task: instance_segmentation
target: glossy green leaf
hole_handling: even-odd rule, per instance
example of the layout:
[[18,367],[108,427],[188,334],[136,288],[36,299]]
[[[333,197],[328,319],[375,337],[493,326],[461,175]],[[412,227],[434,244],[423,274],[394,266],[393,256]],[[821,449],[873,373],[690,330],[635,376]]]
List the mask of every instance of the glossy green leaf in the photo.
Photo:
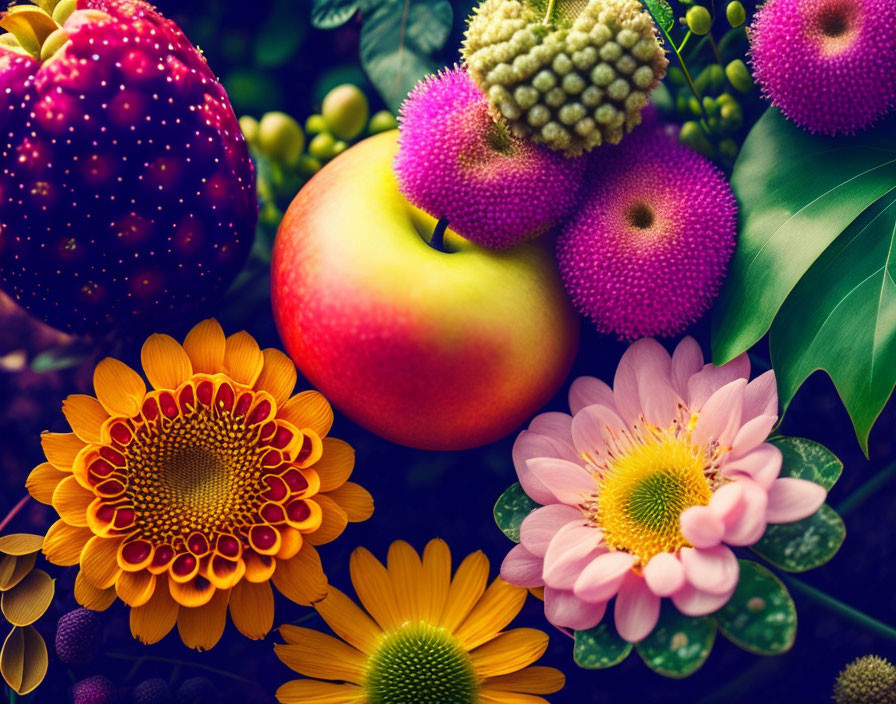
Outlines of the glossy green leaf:
[[740,574],[738,585],[730,600],[714,616],[723,635],[741,648],[758,654],[771,655],[787,652],[792,646],[796,635],[797,615],[793,601],[785,586],[767,568],[748,560],[739,560]]
[[751,547],[753,551],[778,568],[791,572],[802,572],[821,566],[834,557],[845,539],[846,529],[843,521],[834,509],[825,504],[814,514],[794,523],[769,525],[762,539]]
[[508,488],[499,498],[494,507],[494,518],[498,526],[507,537],[518,543],[520,539],[520,525],[525,518],[540,505],[527,496],[520,484],[516,483]]
[[824,446],[816,442],[803,438],[778,436],[768,440],[780,449],[783,457],[780,477],[791,477],[809,480],[822,486],[829,491],[840,477],[843,465],[839,458]]
[[452,4],[446,0],[383,0],[365,17],[360,40],[361,63],[366,73],[392,112],[396,115],[404,99],[417,82],[437,69],[439,65],[431,56],[443,47],[450,33],[453,17]]
[[801,385],[815,370],[824,369],[831,377],[851,417],[861,444],[866,451],[868,434],[896,385],[896,191],[869,207],[813,265],[799,282],[782,307],[772,327],[770,337],[771,360],[776,371],[780,398],[785,409]]
[[[713,350],[716,363],[726,362],[752,346],[768,331],[783,302],[817,259],[864,210],[896,189],[896,133],[892,119],[859,136],[832,138],[808,134],[784,118],[776,108],[769,109],[749,133],[732,174],[732,185],[740,204],[740,236],[721,297],[717,303],[713,331]],[[851,363],[848,355],[840,361]],[[813,289],[812,296],[822,293]]]
[[643,661],[654,671],[667,677],[680,678],[689,676],[702,666],[712,650],[717,628],[715,620],[708,616],[696,618],[684,615],[666,600],[663,606],[657,626],[645,639],[637,644],[636,648]]
[[333,29],[342,25],[349,21],[358,11],[361,3],[357,0],[314,0],[311,13],[312,24],[318,29]]
[[642,2],[647,8],[657,24],[664,32],[668,32],[674,25],[674,14],[672,8],[666,0],[642,0]]
[[574,637],[574,660],[579,667],[586,669],[605,669],[616,665],[623,661],[631,652],[633,645],[620,637],[613,628],[602,622],[595,627],[586,631],[576,631]]

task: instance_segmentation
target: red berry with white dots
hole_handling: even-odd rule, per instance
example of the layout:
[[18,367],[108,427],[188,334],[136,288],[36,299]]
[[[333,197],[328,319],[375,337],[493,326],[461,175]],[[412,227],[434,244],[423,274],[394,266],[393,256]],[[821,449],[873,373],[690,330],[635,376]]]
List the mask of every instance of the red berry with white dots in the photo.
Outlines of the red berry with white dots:
[[242,266],[252,242],[257,215],[254,171],[245,142],[226,93],[201,55],[177,26],[142,0],[41,0],[40,4],[12,7],[0,20],[7,34],[0,35],[0,286],[32,313],[58,327],[79,332],[136,327],[197,315],[221,294]]

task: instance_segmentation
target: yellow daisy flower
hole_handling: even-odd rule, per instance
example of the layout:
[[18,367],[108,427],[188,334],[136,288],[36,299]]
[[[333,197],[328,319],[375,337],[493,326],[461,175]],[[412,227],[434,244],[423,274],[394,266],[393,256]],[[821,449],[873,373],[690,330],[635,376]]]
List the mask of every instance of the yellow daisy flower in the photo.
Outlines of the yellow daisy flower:
[[333,421],[332,408],[320,393],[308,390],[291,397],[298,376],[290,358],[275,349],[262,349],[245,331],[226,337],[216,320],[205,320],[190,331],[182,345],[167,335],[151,335],[142,348],[141,361],[151,391],[137,372],[111,357],[100,362],[94,373],[95,396],[69,395],[62,408],[73,433],[43,433],[41,440],[48,462],[35,467],[26,484],[33,498],[53,506],[60,518],[47,532],[42,550],[49,561],[62,566],[81,565],[74,588],[77,601],[89,609],[104,610],[118,597],[131,607],[130,623],[133,636],[146,644],[160,641],[176,624],[184,644],[199,650],[211,648],[223,633],[228,609],[235,626],[249,638],[262,639],[273,625],[274,603],[270,582],[289,599],[306,606],[326,596],[327,580],[315,547],[338,537],[349,521],[365,521],[373,512],[373,502],[366,489],[347,481],[354,466],[354,452],[347,443],[327,436]]
[[450,551],[445,542],[437,539],[426,545],[422,558],[404,541],[392,543],[385,568],[369,551],[359,547],[352,555],[350,564],[352,584],[366,612],[333,586],[326,598],[314,605],[324,620],[342,640],[305,628],[283,625],[279,633],[288,643],[274,646],[278,657],[293,670],[310,678],[286,682],[276,693],[282,704],[547,704],[541,695],[558,691],[566,683],[563,673],[551,667],[529,667],[542,656],[549,642],[546,633],[525,627],[501,632],[521,610],[528,593],[497,578],[486,588],[490,563],[481,551],[470,555],[460,565],[452,580]]

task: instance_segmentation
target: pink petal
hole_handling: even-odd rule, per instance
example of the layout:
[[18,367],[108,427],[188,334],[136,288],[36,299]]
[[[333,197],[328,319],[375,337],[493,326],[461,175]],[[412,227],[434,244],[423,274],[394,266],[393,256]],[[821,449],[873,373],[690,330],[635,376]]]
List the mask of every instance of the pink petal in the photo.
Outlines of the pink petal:
[[766,518],[769,523],[788,523],[803,519],[815,513],[825,501],[827,493],[823,487],[811,481],[789,477],[776,479],[768,492],[768,503],[766,511]]
[[721,541],[724,534],[725,526],[723,522],[709,506],[693,506],[682,512],[680,518],[682,533],[687,540],[694,546],[698,548],[708,548],[718,545]]
[[644,579],[633,572],[629,572],[623,582],[615,602],[614,618],[617,631],[622,638],[630,642],[637,642],[644,639],[655,627],[658,620],[660,608],[660,598],[649,589]]
[[523,431],[518,435],[512,450],[512,460],[520,482],[526,494],[534,500],[542,504],[549,504],[558,503],[557,499],[543,483],[535,477],[531,470],[526,466],[526,461],[535,457],[552,457],[556,455],[552,441],[545,436],[527,431]]
[[564,504],[554,504],[537,509],[528,515],[523,521],[520,528],[520,543],[533,555],[543,558],[551,541],[563,526],[572,523],[584,523],[584,517],[578,509]]
[[636,558],[628,553],[620,551],[614,551],[605,553],[593,559],[583,570],[574,584],[574,593],[580,598],[589,602],[600,602],[609,600],[617,593],[625,575],[629,572]]
[[716,440],[723,448],[729,446],[740,426],[744,391],[747,382],[743,379],[736,379],[717,391],[708,399],[699,412],[692,436],[694,442],[699,445],[704,445]]
[[639,397],[639,378],[649,369],[654,370],[660,378],[668,380],[671,369],[671,357],[661,344],[651,338],[643,338],[631,344],[621,358],[615,375],[613,384],[616,407],[628,425],[637,424],[642,414]]
[[597,528],[575,524],[570,524],[560,529],[551,542],[545,555],[543,575],[546,584],[557,589],[572,589],[578,577],[591,560],[604,550],[602,532]]
[[653,368],[649,368],[641,374],[639,381],[639,398],[645,419],[654,426],[661,427],[667,427],[679,415],[678,410],[684,403],[671,384],[668,374]]
[[596,483],[594,477],[580,465],[565,460],[541,457],[528,460],[526,465],[534,475],[559,501],[572,506],[578,505],[595,490]]
[[687,336],[678,344],[673,353],[671,367],[671,378],[672,384],[681,398],[686,399],[688,395],[688,382],[689,378],[700,371],[704,365],[703,355],[700,346],[693,337]]
[[732,444],[732,455],[742,455],[762,444],[768,437],[778,419],[776,415],[759,415],[744,423],[736,435]]
[[743,488],[740,481],[735,480],[725,484],[715,491],[710,501],[709,508],[722,522],[726,528],[739,520],[743,513],[744,508],[743,495]]
[[738,519],[726,527],[724,542],[730,545],[741,546],[752,545],[760,539],[766,528],[766,510],[768,501],[766,491],[755,482],[745,477],[737,480],[742,489],[742,512]]
[[572,444],[571,428],[572,418],[570,414],[555,412],[541,413],[533,419],[528,428],[531,432],[535,432],[555,439],[560,441],[571,448]]
[[671,553],[659,553],[652,558],[643,569],[644,578],[647,585],[653,593],[660,597],[666,597],[678,591],[685,584],[685,575],[683,567],[679,559]]
[[748,420],[761,415],[771,415],[778,416],[778,398],[775,374],[773,370],[769,370],[749,383],[745,391],[744,404],[744,419]]
[[542,577],[543,559],[532,554],[520,544],[510,550],[501,565],[501,577],[506,581],[516,586],[526,588],[540,587],[544,584]]
[[780,472],[782,461],[782,454],[778,448],[768,443],[763,443],[758,447],[739,457],[726,460],[722,467],[722,472],[729,476],[744,475],[750,478],[766,490],[770,488]]
[[723,594],[728,592],[736,586],[739,575],[739,565],[733,552],[725,544],[706,549],[684,548],[680,551],[680,556],[687,580],[698,590],[714,594]]
[[572,419],[572,435],[574,447],[581,455],[585,455],[595,458],[606,450],[607,442],[622,429],[624,425],[623,421],[613,410],[596,403],[581,410]]
[[697,617],[713,613],[726,604],[734,592],[734,589],[724,594],[713,594],[700,591],[690,584],[685,584],[679,591],[672,595],[672,600],[677,609],[685,615]]
[[554,589],[550,587],[545,587],[545,615],[548,621],[559,628],[568,628],[576,630],[585,630],[595,627],[602,619],[606,610],[606,602],[594,603],[586,603],[576,597],[571,591]]
[[613,390],[604,382],[594,377],[584,376],[576,379],[572,384],[569,391],[569,404],[573,416],[585,407],[596,404],[605,406],[615,411],[615,404]]
[[706,364],[701,371],[691,377],[688,382],[688,406],[691,411],[698,412],[709,398],[721,388],[738,379],[748,379],[750,366],[748,357],[745,353],[723,366],[718,367],[710,363]]

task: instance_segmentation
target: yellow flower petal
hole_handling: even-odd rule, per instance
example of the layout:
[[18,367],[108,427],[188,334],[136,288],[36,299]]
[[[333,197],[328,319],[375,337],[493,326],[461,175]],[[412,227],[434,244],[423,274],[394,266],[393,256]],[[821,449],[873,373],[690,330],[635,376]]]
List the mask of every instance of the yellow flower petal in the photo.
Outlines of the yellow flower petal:
[[114,585],[121,571],[117,561],[117,554],[122,538],[107,538],[94,536],[85,544],[81,554],[81,571],[85,578],[92,583],[99,589],[105,589]]
[[393,630],[403,623],[402,614],[396,599],[390,576],[385,567],[365,548],[357,548],[352,554],[350,560],[350,571],[352,583],[359,599],[367,611],[385,631]]
[[40,551],[43,544],[43,536],[39,535],[23,533],[10,534],[0,537],[0,553],[7,555],[19,556],[32,554]]
[[194,373],[216,374],[224,370],[225,335],[219,323],[214,319],[207,319],[194,326],[185,338],[183,346],[191,361]]
[[255,640],[263,640],[273,626],[274,612],[274,604],[273,593],[269,583],[252,583],[242,579],[231,591],[229,606],[231,617],[236,628],[248,638]]
[[206,605],[195,608],[187,608],[181,607],[178,612],[177,625],[183,643],[188,647],[201,651],[209,650],[221,639],[226,623],[227,609],[230,591],[216,590],[215,594]]
[[219,591],[213,584],[206,579],[190,579],[184,582],[173,580],[169,574],[168,585],[172,598],[184,608],[193,609],[201,607],[207,604],[214,598],[215,592]]
[[110,414],[131,417],[139,414],[146,391],[145,383],[138,373],[125,364],[113,358],[105,358],[97,366],[94,373],[93,382],[97,398]]
[[329,403],[323,395],[313,390],[304,391],[289,399],[278,412],[278,417],[283,418],[299,428],[309,428],[314,430],[322,439],[328,434],[333,424],[333,412]]
[[305,676],[329,680],[337,680],[358,683],[363,682],[366,668],[366,658],[364,654],[342,641],[328,635],[309,629],[288,625],[280,627],[280,632],[288,644],[275,644],[275,653],[282,662],[295,671]]
[[87,508],[94,499],[94,495],[82,487],[74,476],[69,475],[58,484],[53,495],[52,503],[61,518],[68,524],[75,527],[87,527]]
[[35,552],[27,555],[16,556],[10,555],[5,555],[0,558],[0,591],[6,591],[15,587],[29,574],[34,567],[37,556]]
[[421,586],[422,563],[417,553],[407,542],[399,540],[392,543],[389,548],[387,560],[387,568],[403,621],[418,622],[421,617],[419,597]]
[[115,590],[119,598],[129,606],[133,608],[145,605],[153,595],[156,585],[156,576],[145,570],[137,572],[131,572],[123,571],[115,582]]
[[547,700],[542,697],[529,694],[494,690],[483,688],[479,695],[478,704],[549,704]]
[[225,349],[224,368],[227,374],[235,381],[250,387],[254,386],[260,375],[264,364],[264,357],[255,339],[245,331],[241,331],[230,336],[226,340]]
[[347,442],[336,438],[327,437],[322,440],[323,455],[313,467],[320,477],[320,492],[328,492],[334,490],[343,485],[349,478],[353,470],[355,462],[355,451]]
[[509,584],[499,577],[493,582],[462,624],[453,632],[465,650],[471,650],[497,636],[516,616],[524,605],[527,595],[527,590]]
[[489,562],[483,552],[479,551],[466,557],[459,567],[450,586],[441,619],[441,623],[449,632],[453,632],[464,620],[485,591],[489,570]]
[[341,486],[327,493],[346,513],[349,522],[359,522],[367,520],[372,516],[374,509],[373,499],[369,492],[358,484],[351,482],[346,482]]
[[192,375],[193,371],[190,359],[183,347],[173,338],[167,335],[158,333],[150,336],[144,344],[141,350],[141,363],[145,373],[152,386],[156,389],[175,389]]
[[551,667],[533,666],[508,674],[490,678],[484,683],[483,688],[487,690],[507,691],[534,694],[551,694],[560,690],[565,684],[565,675],[560,671]]
[[327,597],[316,603],[315,608],[324,620],[335,633],[348,643],[364,653],[372,653],[378,645],[379,639],[382,634],[382,629],[346,595],[334,587],[330,587]]
[[52,503],[52,497],[57,485],[70,474],[57,469],[51,463],[47,462],[35,467],[29,475],[25,484],[27,490],[34,499],[40,502],[48,505]]
[[33,570],[15,587],[3,593],[0,602],[0,609],[6,619],[11,625],[22,627],[30,625],[36,621],[44,614],[51,604],[55,591],[55,581],[44,570]]
[[314,497],[314,501],[319,505],[322,511],[322,520],[319,528],[315,531],[306,535],[305,540],[312,545],[317,546],[331,542],[342,534],[348,523],[347,515],[341,507],[327,495],[319,494]]
[[439,623],[443,612],[451,581],[451,557],[448,545],[442,539],[434,539],[429,542],[424,550],[423,559],[423,577],[421,613],[421,618],[430,623]]
[[301,605],[309,605],[320,600],[326,596],[328,588],[327,578],[323,571],[319,555],[313,546],[305,542],[296,556],[289,560],[278,561],[272,580],[278,591],[291,600]]
[[79,572],[75,579],[74,594],[77,603],[86,608],[96,611],[104,611],[116,600],[116,592],[114,588],[110,588],[102,590],[97,588],[91,583]]
[[527,628],[519,628],[504,633],[476,649],[470,653],[474,669],[480,677],[492,677],[506,674],[523,669],[541,657],[548,645],[548,635],[541,631]]
[[59,520],[50,527],[45,536],[43,547],[43,553],[49,562],[59,566],[72,566],[78,564],[84,547],[93,534],[89,529],[81,527],[74,527],[66,524],[63,520]]
[[364,704],[367,700],[364,690],[356,685],[346,684],[338,684],[313,680],[293,680],[282,685],[276,692],[277,700],[283,704]]
[[130,610],[130,629],[134,638],[144,644],[154,644],[166,636],[174,626],[177,620],[179,608],[177,604],[170,595],[165,581],[161,580],[154,591],[150,599],[145,605]]
[[70,471],[79,452],[87,445],[73,433],[53,433],[44,431],[41,435],[41,444],[48,461],[58,469]]
[[4,642],[0,656],[0,671],[11,688],[21,695],[27,694],[36,688],[44,680],[48,667],[48,655],[46,645],[43,638],[33,626],[13,628]]
[[91,396],[76,394],[67,397],[63,402],[63,413],[67,421],[77,436],[86,443],[97,443],[101,441],[101,429],[104,422],[111,416],[97,399]]
[[263,350],[263,368],[253,388],[268,391],[276,402],[278,408],[285,404],[295,388],[297,377],[295,365],[289,357],[277,349],[269,348]]

